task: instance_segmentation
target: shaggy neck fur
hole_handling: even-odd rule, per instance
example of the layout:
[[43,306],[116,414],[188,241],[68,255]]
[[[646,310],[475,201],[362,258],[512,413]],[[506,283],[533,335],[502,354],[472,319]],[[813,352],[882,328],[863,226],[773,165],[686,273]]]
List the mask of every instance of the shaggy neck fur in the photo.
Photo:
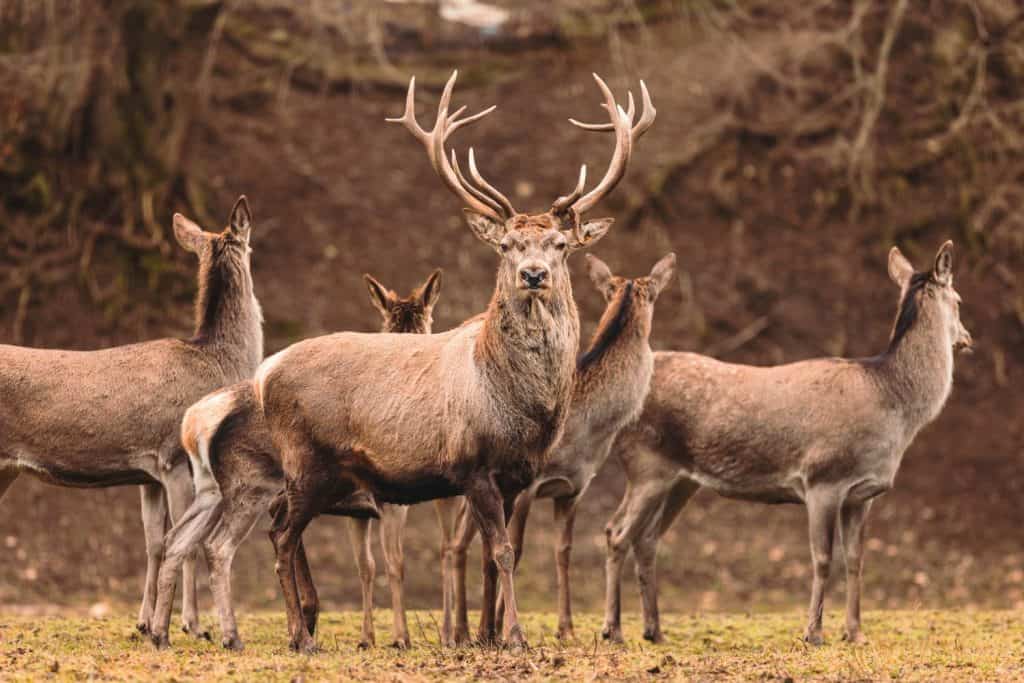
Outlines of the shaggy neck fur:
[[502,395],[507,410],[517,412],[549,432],[542,438],[553,439],[563,424],[569,401],[574,372],[574,358],[579,341],[579,320],[570,285],[565,277],[565,283],[553,286],[547,301],[520,298],[515,290],[509,292],[500,286],[493,295],[476,347],[475,356],[479,365],[491,381],[492,390]]
[[930,300],[935,294],[928,289],[929,277],[928,273],[918,273],[913,276],[897,316],[888,350],[881,358],[887,385],[896,396],[905,414],[919,422],[918,427],[934,418],[941,409],[951,390],[953,378],[953,341],[950,337],[948,327],[937,308],[936,302]]
[[191,342],[214,355],[232,382],[250,378],[263,358],[262,312],[254,294],[252,277],[246,260],[230,255],[222,255],[218,258],[203,259],[200,267],[199,291],[196,301],[196,317],[195,332]]

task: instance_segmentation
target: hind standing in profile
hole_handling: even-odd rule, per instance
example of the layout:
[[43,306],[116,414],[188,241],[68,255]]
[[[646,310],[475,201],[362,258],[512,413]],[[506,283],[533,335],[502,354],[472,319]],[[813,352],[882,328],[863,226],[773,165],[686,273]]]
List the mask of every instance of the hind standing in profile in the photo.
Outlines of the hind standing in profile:
[[633,549],[642,599],[645,639],[661,641],[654,566],[658,540],[696,491],[704,486],[726,497],[766,503],[798,503],[807,506],[813,577],[806,642],[822,644],[822,609],[837,529],[847,567],[846,641],[861,641],[860,599],[865,521],[874,498],[891,489],[904,453],[920,430],[938,416],[953,387],[954,351],[971,348],[972,339],[959,317],[960,297],[953,287],[952,242],[943,243],[930,270],[917,272],[895,246],[889,254],[889,275],[900,290],[900,305],[887,350],[879,356],[861,359],[825,358],[766,368],[725,363],[693,353],[657,352],[650,393],[639,421],[621,432],[615,448],[629,479],[625,496],[607,527],[607,584],[604,638],[621,641],[620,592],[622,563],[629,548]]
[[[195,333],[190,340],[165,339],[87,352],[0,346],[0,497],[22,472],[56,485],[88,488],[141,484],[147,567],[144,597],[138,620],[138,630],[149,632],[166,527],[187,508],[193,497],[188,463],[179,441],[180,422],[187,408],[199,398],[218,388],[252,376],[263,356],[262,315],[254,293],[250,267],[251,214],[245,196],[236,201],[227,227],[220,233],[208,233],[180,214],[173,215],[174,233],[180,245],[200,259]],[[185,560],[182,618],[185,631],[200,636],[195,591],[194,555]]]
[[[178,565],[202,543],[210,570],[211,588],[220,619],[222,644],[227,649],[242,650],[231,598],[231,568],[236,551],[258,521],[271,508],[281,513],[280,493],[284,485],[280,457],[272,443],[261,411],[255,405],[252,381],[244,381],[208,395],[187,410],[181,425],[181,439],[191,460],[196,492],[195,501],[166,536],[167,555],[161,568],[152,639],[157,648],[169,646],[168,631]],[[382,333],[430,334],[433,310],[440,294],[441,271],[436,269],[408,298],[401,298],[368,275],[364,276],[373,303],[382,316]],[[373,643],[372,611],[374,564],[370,548],[369,521],[375,515],[372,501],[367,505],[351,505],[364,501],[350,500],[325,513],[348,516],[363,592],[363,644]],[[408,507],[384,505],[380,509],[381,536],[389,577],[402,576],[401,536]],[[319,603],[304,551],[301,547],[296,558],[296,573],[303,613],[311,632],[315,632]],[[395,613],[395,642],[409,644],[403,609]],[[392,577],[393,598],[397,587]]]

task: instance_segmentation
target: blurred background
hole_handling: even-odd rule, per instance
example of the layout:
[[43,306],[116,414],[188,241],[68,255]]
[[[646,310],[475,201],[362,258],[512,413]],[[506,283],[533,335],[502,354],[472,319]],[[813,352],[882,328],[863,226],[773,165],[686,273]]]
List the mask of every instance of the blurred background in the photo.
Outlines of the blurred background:
[[[191,333],[196,263],[172,241],[171,214],[178,210],[219,231],[237,195],[248,194],[255,216],[253,265],[269,353],[303,338],[337,330],[376,330],[379,324],[360,277],[367,271],[404,295],[437,266],[446,271],[434,329],[444,330],[484,309],[492,290],[496,258],[464,227],[459,203],[433,175],[421,146],[384,117],[401,115],[409,75],[416,74],[421,125],[432,123],[441,86],[455,67],[461,71],[453,102],[475,111],[497,103],[497,112],[452,138],[457,150],[475,146],[483,172],[523,210],[540,211],[572,187],[583,161],[598,178],[610,158],[612,140],[573,128],[566,118],[603,119],[591,71],[603,75],[621,100],[645,78],[660,114],[639,145],[625,182],[594,214],[616,216],[614,231],[594,251],[619,274],[641,275],[669,249],[679,255],[680,277],[657,303],[654,348],[701,351],[731,361],[768,364],[824,355],[865,356],[884,351],[899,294],[886,275],[886,251],[895,243],[923,270],[947,237],[956,241],[956,285],[964,298],[962,318],[979,343],[975,355],[959,358],[954,393],[941,417],[921,434],[906,456],[896,485],[872,510],[865,577],[865,606],[1024,607],[1024,540],[1019,533],[1024,492],[1024,281],[1024,11],[1016,0],[892,0],[776,2],[769,0],[394,0],[252,0],[0,0],[0,343],[85,349]],[[23,476],[0,505],[0,607],[136,609],[145,554],[135,488],[84,491],[50,487]],[[731,502],[702,492],[660,545],[663,611],[803,609],[810,580],[804,509]],[[573,557],[577,609],[600,610],[603,584],[603,528],[623,490],[621,474],[612,463],[582,505]],[[313,523],[305,544],[327,608],[357,606],[358,584],[343,522],[326,517]],[[407,539],[407,584],[412,608],[439,608],[438,535],[431,505],[413,509]],[[519,594],[526,609],[551,609],[554,594],[549,505],[534,510]],[[235,561],[236,598],[247,606],[281,608],[269,542],[257,530]],[[577,259],[573,267],[585,338],[590,335],[603,307]],[[381,561],[377,601],[389,604]],[[625,608],[638,609],[631,586]]]

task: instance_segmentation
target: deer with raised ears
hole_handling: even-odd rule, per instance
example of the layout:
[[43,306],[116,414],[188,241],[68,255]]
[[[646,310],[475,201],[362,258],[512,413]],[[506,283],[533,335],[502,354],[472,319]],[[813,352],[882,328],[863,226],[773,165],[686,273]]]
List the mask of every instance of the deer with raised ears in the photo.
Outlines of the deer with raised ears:
[[[261,517],[274,507],[284,483],[279,454],[274,448],[261,411],[256,404],[252,381],[247,380],[210,394],[189,408],[181,423],[181,441],[190,458],[196,493],[195,500],[165,537],[166,555],[159,575],[159,593],[153,621],[152,642],[160,648],[169,646],[169,626],[177,571],[184,559],[202,544],[209,568],[211,588],[220,620],[222,644],[226,649],[241,650],[243,646],[237,627],[231,596],[231,568],[236,551]],[[407,507],[383,505],[377,510],[374,503],[350,498],[327,510],[329,514],[349,516],[363,586],[364,614],[372,614],[373,559],[369,547],[369,516],[379,516],[389,575],[401,573],[400,557],[390,550],[396,536],[400,545]],[[409,297],[401,298],[369,275],[364,275],[372,302],[382,316],[382,333],[430,334],[433,310],[440,293],[441,271],[436,269]],[[295,561],[303,613],[312,633],[315,629],[319,606],[304,550],[300,548]],[[363,642],[373,642],[372,615],[364,621]],[[396,641],[409,636],[396,630]]]
[[[639,415],[649,388],[653,367],[653,353],[649,344],[655,302],[661,292],[670,282],[675,270],[676,255],[668,254],[655,265],[648,276],[632,279],[614,276],[606,263],[587,253],[589,277],[608,303],[586,352],[579,356],[569,415],[561,439],[553,449],[543,472],[518,496],[509,524],[517,564],[521,561],[527,520],[533,501],[544,498],[552,498],[556,531],[555,554],[557,575],[559,623],[557,635],[561,639],[572,637],[569,573],[574,520],[578,503],[607,459],[616,434]],[[463,524],[455,547],[456,585],[455,635],[445,634],[445,641],[465,642],[469,639],[465,587],[466,550],[475,532],[471,524]],[[499,602],[497,620],[503,621]],[[445,615],[444,624],[452,621]]]
[[[171,519],[180,516],[192,500],[191,476],[178,439],[179,424],[188,406],[215,389],[251,376],[262,358],[262,319],[250,272],[251,213],[244,195],[234,204],[228,226],[219,234],[208,233],[178,213],[173,217],[174,234],[182,247],[199,257],[199,269],[195,335],[189,340],[165,339],[87,352],[0,346],[0,497],[22,472],[60,486],[101,487],[135,484],[142,486],[142,514],[146,543],[147,567],[144,596],[137,627],[144,633],[150,629],[159,566],[163,555],[163,535]],[[186,631],[200,636],[195,591],[194,556],[186,560],[182,619]]]
[[284,516],[271,532],[277,555],[276,565],[285,597],[291,646],[306,652],[316,646],[303,618],[293,563],[305,526],[319,512],[356,491],[366,491],[380,502],[405,504],[465,494],[484,541],[484,603],[494,606],[500,574],[506,608],[506,641],[517,647],[526,643],[517,615],[513,583],[514,554],[504,524],[516,497],[544,467],[549,449],[563,429],[572,388],[580,327],[567,266],[568,254],[593,244],[609,230],[611,219],[583,222],[582,217],[623,178],[635,141],[654,121],[654,110],[644,89],[644,111],[636,125],[598,78],[615,134],[615,150],[607,173],[594,189],[584,194],[585,169],[573,193],[556,200],[548,212],[528,215],[516,212],[507,198],[482,178],[470,153],[470,182],[459,169],[454,151],[450,160],[443,146],[451,133],[487,112],[460,119],[463,109],[448,113],[455,74],[444,88],[434,128],[428,133],[415,122],[414,83],[410,83],[405,114],[398,119],[424,146],[433,167],[448,188],[466,205],[469,226],[500,258],[494,293],[486,313],[449,332],[427,336],[342,333],[302,341],[265,360],[253,381],[274,442],[281,454],[287,504]]
[[879,356],[861,359],[826,358],[770,367],[729,364],[692,353],[657,353],[651,388],[639,421],[621,432],[614,449],[626,469],[627,494],[607,526],[607,580],[605,638],[621,641],[620,610],[621,567],[627,550],[633,549],[642,599],[645,639],[661,641],[655,577],[656,543],[695,492],[704,486],[726,497],[765,503],[800,503],[807,507],[813,576],[806,642],[822,643],[822,608],[837,528],[847,570],[846,641],[861,641],[860,600],[865,521],[874,498],[892,488],[903,455],[920,429],[938,416],[952,389],[955,350],[971,348],[972,340],[959,318],[959,296],[953,287],[951,241],[938,250],[933,269],[917,273],[895,246],[889,254],[889,274],[900,290],[900,304],[887,350]]

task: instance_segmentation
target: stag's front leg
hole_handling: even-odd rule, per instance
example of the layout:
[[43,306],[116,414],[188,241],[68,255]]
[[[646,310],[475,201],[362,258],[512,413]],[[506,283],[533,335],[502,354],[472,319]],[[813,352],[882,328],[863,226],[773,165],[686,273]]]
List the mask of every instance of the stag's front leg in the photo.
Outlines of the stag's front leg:
[[147,563],[143,598],[137,622],[137,630],[143,634],[149,634],[157,595],[159,570],[163,555],[163,541],[168,517],[167,508],[167,498],[163,486],[159,484],[147,484],[140,487],[142,520],[144,532]]
[[[505,619],[504,640],[511,648],[520,649],[527,644],[518,618],[513,576],[515,563],[515,553],[507,533],[505,507],[510,507],[514,502],[514,498],[504,499],[492,476],[474,483],[467,493],[484,542],[485,571],[492,572],[496,570],[500,578],[505,604]],[[481,624],[489,611],[493,616],[493,607],[496,596],[493,588],[488,596],[489,575],[485,574],[485,588]]]
[[399,505],[388,505],[381,510],[380,529],[380,539],[388,577],[392,604],[393,626],[393,636],[392,647],[406,649],[412,645],[407,625],[404,603],[404,560],[403,537],[409,506]]
[[823,644],[822,627],[823,604],[825,588],[829,577],[833,545],[839,507],[838,495],[830,491],[820,491],[812,489],[808,493],[806,502],[809,521],[809,534],[813,571],[813,578],[808,620],[804,640],[813,645]]
[[362,622],[361,639],[358,646],[361,650],[375,646],[375,634],[373,612],[374,583],[376,567],[371,546],[370,519],[353,518],[348,521],[350,543],[355,556],[360,578],[363,618]]
[[866,521],[872,500],[861,503],[844,505],[840,512],[841,533],[847,574],[846,580],[847,590],[846,625],[844,640],[853,643],[859,643],[864,641],[861,631],[860,605],[863,559],[863,550]]
[[[516,570],[522,559],[527,522],[534,498],[533,490],[528,488],[514,499],[514,506],[509,517],[508,527],[515,555],[514,566]],[[504,615],[504,593],[499,589],[496,607],[496,631],[503,631]]]

